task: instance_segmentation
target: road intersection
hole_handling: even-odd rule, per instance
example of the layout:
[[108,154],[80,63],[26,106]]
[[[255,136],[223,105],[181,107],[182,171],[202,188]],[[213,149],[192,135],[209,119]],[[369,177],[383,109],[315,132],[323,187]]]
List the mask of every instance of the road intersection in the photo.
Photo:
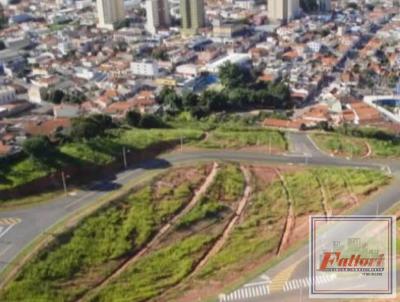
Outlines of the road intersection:
[[[51,227],[64,218],[80,211],[85,207],[93,204],[105,194],[144,176],[148,172],[183,164],[196,163],[202,161],[238,161],[265,164],[277,164],[330,166],[378,169],[386,171],[388,166],[395,176],[393,183],[384,190],[376,194],[357,211],[358,214],[374,214],[378,212],[383,212],[399,201],[400,186],[400,163],[395,161],[375,160],[349,160],[327,156],[315,148],[307,136],[303,134],[290,134],[290,139],[293,143],[291,154],[281,155],[269,155],[257,152],[231,151],[198,151],[169,153],[161,156],[156,159],[143,162],[117,174],[114,178],[93,184],[90,188],[77,191],[70,195],[57,198],[53,201],[24,208],[0,212],[0,271],[13,264],[15,257],[38,236],[48,231]],[[307,257],[308,249],[303,247],[262,275],[241,288],[241,291],[235,294],[235,301],[265,301],[265,297],[269,296],[268,301],[287,301],[283,298],[300,289],[307,293],[303,280],[307,275]],[[277,283],[280,272],[287,272],[286,277],[280,280],[277,293],[274,287]],[[2,221],[13,222],[9,219],[14,219],[12,226],[2,225]],[[225,296],[221,296],[221,301],[232,301],[225,298],[229,293]],[[268,284],[271,280],[265,280],[271,276],[272,283]],[[306,260],[297,263],[300,258]],[[288,267],[292,270],[288,275]]]

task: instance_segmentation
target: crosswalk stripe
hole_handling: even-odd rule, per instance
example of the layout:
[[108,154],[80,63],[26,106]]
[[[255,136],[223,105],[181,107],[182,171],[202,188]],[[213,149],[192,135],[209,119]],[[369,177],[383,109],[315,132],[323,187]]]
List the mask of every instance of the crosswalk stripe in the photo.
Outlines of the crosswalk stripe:
[[21,219],[12,217],[6,217],[4,218],[0,218],[0,225],[13,225],[17,224],[21,222]]
[[[248,284],[228,294],[221,294],[219,297],[219,302],[224,302],[242,300],[257,297],[270,295],[272,291],[276,291],[280,290],[284,292],[295,290],[302,288],[306,288],[310,286],[311,282],[310,278],[302,278],[300,279],[286,280],[285,282],[279,283],[274,282],[269,286],[265,283],[260,283]],[[334,275],[317,275],[314,280],[318,284],[327,283],[331,281],[337,277]]]
[[269,293],[267,291],[267,287],[263,286],[261,288],[263,295],[267,295]]

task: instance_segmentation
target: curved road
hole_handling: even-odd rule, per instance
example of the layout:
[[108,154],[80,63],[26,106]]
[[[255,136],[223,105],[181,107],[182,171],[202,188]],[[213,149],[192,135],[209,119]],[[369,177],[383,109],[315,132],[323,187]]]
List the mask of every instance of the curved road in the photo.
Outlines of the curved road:
[[[72,196],[65,196],[57,198],[53,201],[20,209],[0,211],[0,272],[8,265],[12,265],[14,259],[18,253],[39,235],[67,216],[77,212],[84,207],[94,203],[103,195],[135,179],[140,179],[149,171],[153,171],[181,164],[215,160],[256,162],[263,163],[325,165],[341,167],[368,168],[390,171],[395,175],[400,172],[400,162],[361,160],[348,160],[326,156],[318,151],[310,142],[307,136],[299,134],[290,134],[296,136],[289,139],[295,143],[291,149],[293,153],[280,156],[238,151],[202,151],[175,153],[170,153],[132,167],[116,175],[114,179],[96,183],[88,189],[78,191]],[[393,185],[390,186],[376,198],[362,207],[361,212],[371,214],[375,213],[379,201],[379,212],[381,212],[390,207],[399,200],[399,186],[400,182],[396,177]],[[285,260],[268,272],[272,276],[290,265],[297,254],[304,255],[301,248],[297,253]],[[265,301],[265,296],[263,299],[253,301]],[[246,299],[236,301],[251,301]],[[298,146],[301,146],[300,153]]]

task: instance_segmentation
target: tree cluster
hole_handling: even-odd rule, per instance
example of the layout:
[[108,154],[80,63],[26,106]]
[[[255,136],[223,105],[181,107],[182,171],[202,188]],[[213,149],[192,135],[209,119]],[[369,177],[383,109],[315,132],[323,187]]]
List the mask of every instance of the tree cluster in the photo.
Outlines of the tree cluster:
[[131,126],[139,128],[149,129],[152,128],[165,128],[167,127],[163,121],[157,116],[153,114],[146,114],[142,115],[138,112],[133,110],[128,112],[127,113],[125,117],[126,122]]
[[72,139],[76,140],[80,140],[93,138],[104,134],[106,130],[115,127],[111,117],[107,115],[101,114],[96,114],[86,117],[82,117],[76,118],[72,120],[71,134],[70,135]]
[[394,141],[398,142],[399,141],[399,137],[394,133],[378,129],[370,128],[372,129],[359,128],[351,126],[347,125],[349,124],[344,124],[343,126],[338,128],[336,131],[339,133],[350,136],[380,140],[387,141]]
[[54,147],[50,141],[46,136],[35,136],[25,140],[22,147],[24,152],[32,158],[32,159],[37,160],[41,160],[47,158],[50,154],[54,152]]
[[228,63],[220,69],[219,76],[223,89],[219,91],[213,90],[205,90],[202,94],[188,93],[179,96],[174,89],[165,86],[158,97],[158,102],[163,106],[164,110],[167,114],[174,115],[184,111],[190,112],[195,117],[200,118],[215,112],[228,111],[238,111],[258,108],[279,109],[289,109],[293,107],[290,95],[289,86],[282,82],[277,83],[257,82],[256,77],[251,70]]
[[56,104],[66,103],[75,104],[80,104],[86,100],[86,96],[81,92],[77,90],[75,90],[69,93],[64,92],[63,90],[57,89],[49,89],[43,88],[40,90],[41,98],[44,100],[51,103]]

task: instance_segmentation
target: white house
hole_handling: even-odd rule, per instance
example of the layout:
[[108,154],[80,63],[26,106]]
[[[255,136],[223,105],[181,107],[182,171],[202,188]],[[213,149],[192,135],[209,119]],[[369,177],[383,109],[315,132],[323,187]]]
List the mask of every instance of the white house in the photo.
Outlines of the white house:
[[157,63],[153,61],[149,61],[145,60],[144,61],[136,62],[132,62],[131,65],[131,70],[133,75],[149,77],[153,77],[158,76],[159,72],[159,68]]

